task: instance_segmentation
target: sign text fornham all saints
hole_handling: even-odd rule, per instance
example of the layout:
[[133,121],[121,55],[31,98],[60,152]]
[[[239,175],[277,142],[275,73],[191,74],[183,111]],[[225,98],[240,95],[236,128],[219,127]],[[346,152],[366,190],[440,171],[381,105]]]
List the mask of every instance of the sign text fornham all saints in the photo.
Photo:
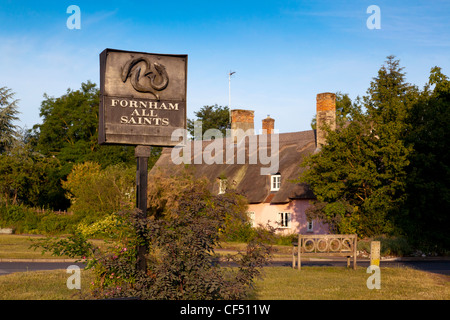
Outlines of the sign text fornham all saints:
[[99,144],[116,144],[162,146],[176,146],[179,141],[171,141],[172,132],[179,128],[186,129],[186,89],[187,67],[187,55],[178,55],[156,54],[106,49],[100,54],[100,98],[99,121]]

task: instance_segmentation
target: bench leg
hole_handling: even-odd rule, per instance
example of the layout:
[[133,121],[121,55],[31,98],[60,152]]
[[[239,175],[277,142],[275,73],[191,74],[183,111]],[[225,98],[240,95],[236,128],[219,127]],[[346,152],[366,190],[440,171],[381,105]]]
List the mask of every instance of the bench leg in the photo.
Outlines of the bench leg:
[[299,242],[298,249],[297,257],[298,261],[297,263],[299,272],[301,269],[301,242]]
[[295,259],[295,248],[293,245],[292,252],[292,268],[294,269],[296,268]]

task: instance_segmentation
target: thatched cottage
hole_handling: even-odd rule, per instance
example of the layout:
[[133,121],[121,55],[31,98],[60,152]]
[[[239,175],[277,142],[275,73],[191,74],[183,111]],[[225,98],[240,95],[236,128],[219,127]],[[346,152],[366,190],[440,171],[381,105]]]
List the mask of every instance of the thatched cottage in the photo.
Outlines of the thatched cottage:
[[[225,192],[227,188],[233,188],[245,195],[249,203],[249,215],[254,225],[270,223],[281,233],[321,234],[329,232],[327,226],[317,221],[307,221],[305,211],[315,197],[308,185],[294,182],[304,168],[299,167],[303,158],[308,155],[319,150],[321,145],[325,143],[324,131],[319,129],[325,124],[333,128],[335,127],[335,95],[331,93],[322,93],[317,95],[317,130],[311,130],[277,134],[274,125],[275,120],[269,117],[262,121],[262,134],[255,134],[253,119],[255,112],[248,110],[231,110],[231,135],[226,138],[217,138],[206,141],[188,141],[182,153],[184,157],[184,163],[189,163],[193,166],[196,177],[206,177],[210,183],[211,191],[215,193]],[[180,165],[180,148],[165,148],[153,169],[160,167]]]

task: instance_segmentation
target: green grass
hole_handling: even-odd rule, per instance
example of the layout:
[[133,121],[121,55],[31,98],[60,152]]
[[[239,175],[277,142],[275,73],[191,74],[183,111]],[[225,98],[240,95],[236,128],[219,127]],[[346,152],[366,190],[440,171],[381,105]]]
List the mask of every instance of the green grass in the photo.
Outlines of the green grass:
[[[66,256],[54,256],[49,253],[42,254],[42,250],[38,249],[30,248],[30,245],[33,244],[33,240],[46,238],[44,236],[34,235],[0,235],[0,259],[70,259]],[[217,253],[222,255],[235,253],[240,250],[241,251],[245,251],[246,244],[244,243],[222,242],[220,248],[217,248]],[[274,258],[284,258],[291,259],[291,246],[273,246],[277,250],[274,254]],[[103,241],[99,240],[91,240],[97,245],[102,245]]]
[[33,243],[31,239],[37,239],[44,238],[43,236],[39,236],[11,235],[0,235],[0,259],[40,259],[69,258],[67,257],[57,257],[53,256],[49,253],[41,254],[43,253],[39,250],[30,249],[30,245]]
[[[42,250],[38,248],[39,249],[29,248],[34,243],[33,240],[41,239],[45,238],[44,236],[34,235],[0,235],[0,259],[72,259],[67,256],[55,256],[48,252],[42,254]],[[95,244],[100,245],[104,241],[98,240],[92,240]]]
[[89,297],[89,284],[92,280],[92,272],[81,270],[81,289],[68,289],[66,284],[67,280],[71,275],[64,270],[41,271],[27,272],[19,272],[0,276],[0,300],[76,300],[85,297]]
[[[425,300],[450,299],[450,277],[438,275],[408,268],[381,268],[381,289],[368,289],[366,283],[369,276],[365,268],[359,267],[355,270],[342,267],[308,267],[304,266],[301,271],[287,267],[264,267],[264,278],[256,281],[254,290],[249,298],[263,300],[316,300],[339,299],[374,300]],[[60,300],[80,298],[79,290],[69,290],[66,286],[67,279],[70,275],[64,269],[54,271],[24,272],[0,276],[0,300],[9,299],[25,300],[30,299]],[[38,259],[61,258],[65,257],[54,257],[49,254],[41,255],[40,250],[30,249],[31,240],[38,236],[12,235],[0,235],[0,258],[34,258]],[[89,297],[89,284],[92,280],[92,274],[88,271],[82,271],[82,292],[84,297]],[[244,244],[234,243],[223,243],[222,254],[235,252],[244,249]],[[290,257],[291,247],[277,246],[278,252],[275,256]]]
[[256,289],[250,298],[262,300],[339,300],[343,299],[348,300],[354,299],[359,300],[425,300],[450,299],[450,277],[437,275],[408,268],[381,268],[381,289],[368,289],[366,283],[369,276],[365,268],[359,267],[355,270],[341,267],[302,267],[301,271],[286,267],[269,267],[264,269],[264,278],[256,282]]
[[[371,275],[366,273],[366,269],[359,267],[355,270],[342,267],[303,267],[301,271],[287,267],[265,267],[264,272],[264,278],[257,280],[254,289],[249,298],[257,300],[346,300],[446,300],[450,299],[450,277],[442,276],[407,268],[381,268],[381,289],[368,289],[366,285],[367,278]],[[93,280],[91,271],[81,271],[81,290],[69,290],[65,284],[70,275],[64,270],[55,270],[53,271],[21,272],[0,276],[0,300],[60,300],[90,298],[89,291],[89,283]]]

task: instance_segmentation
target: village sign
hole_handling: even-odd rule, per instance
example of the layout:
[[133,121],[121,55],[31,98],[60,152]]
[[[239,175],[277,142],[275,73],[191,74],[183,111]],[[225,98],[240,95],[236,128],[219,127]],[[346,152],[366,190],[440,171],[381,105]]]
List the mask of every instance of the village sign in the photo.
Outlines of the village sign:
[[[99,144],[122,144],[135,146],[135,156],[137,161],[136,184],[136,206],[140,212],[139,217],[145,220],[147,209],[148,158],[151,154],[151,146],[174,147],[180,142],[172,139],[172,133],[178,129],[186,130],[186,101],[187,55],[156,54],[106,49],[100,54],[100,94],[99,117],[99,131],[98,140]],[[146,271],[146,258],[147,250],[146,246],[139,244],[137,248],[137,268],[142,271]]]
[[99,120],[99,144],[117,144],[155,146],[175,146],[179,142],[170,140],[173,130],[186,128],[186,89],[187,67],[187,55],[179,55],[157,54],[106,49],[100,54],[100,97]]

